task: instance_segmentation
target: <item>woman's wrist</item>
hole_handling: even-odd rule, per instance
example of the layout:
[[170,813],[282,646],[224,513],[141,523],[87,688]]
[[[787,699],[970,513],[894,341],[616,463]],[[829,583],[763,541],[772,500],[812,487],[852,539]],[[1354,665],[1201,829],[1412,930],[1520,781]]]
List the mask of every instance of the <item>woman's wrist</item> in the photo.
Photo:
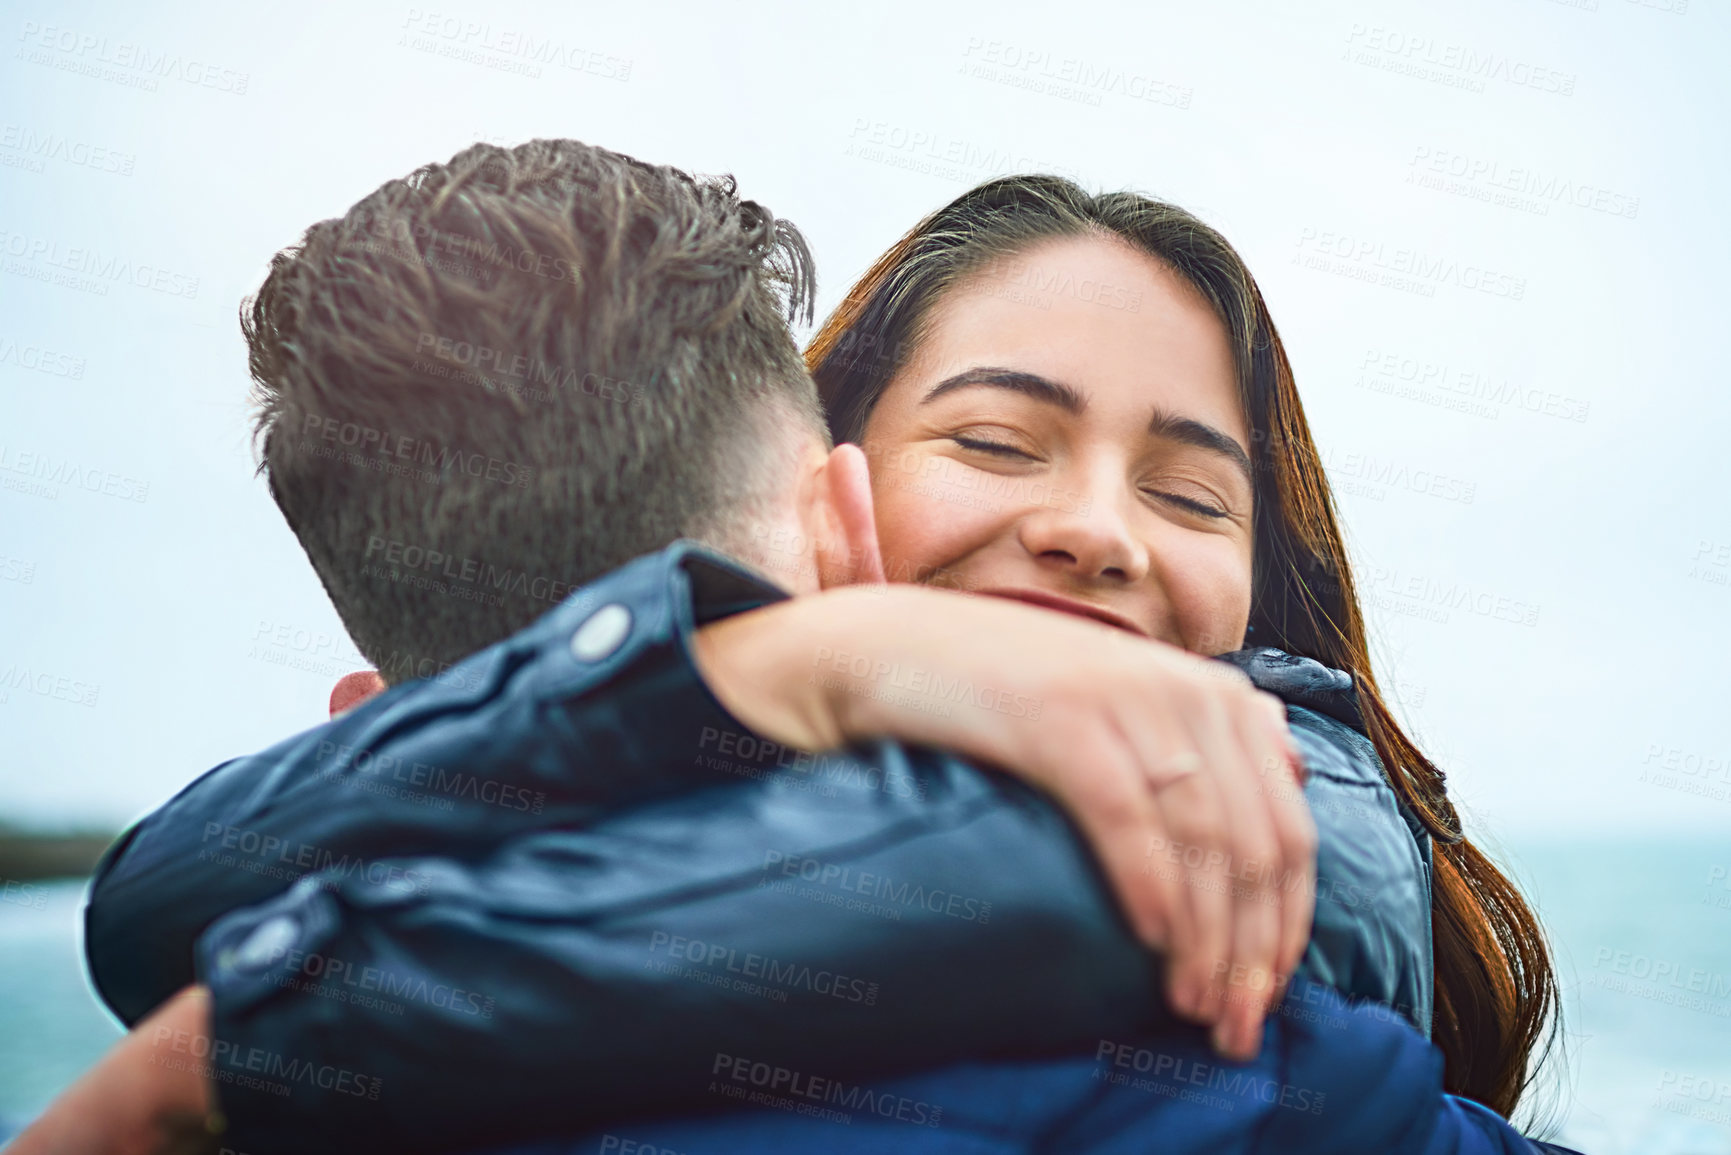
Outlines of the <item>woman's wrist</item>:
[[858,586],[830,592],[808,608],[813,643],[806,646],[807,677],[825,693],[826,708],[847,740],[889,737],[903,742],[942,746],[980,760],[1001,761],[1007,730],[991,712],[970,708],[980,694],[1006,691],[1028,667],[1007,668],[994,660],[1005,640],[1029,611],[1003,603],[910,584],[887,586]]
[[931,685],[953,683],[964,671],[968,630],[945,620],[966,603],[957,595],[909,585],[841,587],[733,616],[697,631],[692,651],[700,672],[721,703],[755,733],[813,753],[874,736],[948,745],[982,756],[986,737],[971,720],[922,706]]
[[812,622],[804,604],[816,598],[796,598],[729,617],[699,629],[693,637],[692,656],[707,686],[724,707],[754,733],[793,748],[815,752],[840,746],[846,740],[828,692],[810,677],[811,630],[822,623]]

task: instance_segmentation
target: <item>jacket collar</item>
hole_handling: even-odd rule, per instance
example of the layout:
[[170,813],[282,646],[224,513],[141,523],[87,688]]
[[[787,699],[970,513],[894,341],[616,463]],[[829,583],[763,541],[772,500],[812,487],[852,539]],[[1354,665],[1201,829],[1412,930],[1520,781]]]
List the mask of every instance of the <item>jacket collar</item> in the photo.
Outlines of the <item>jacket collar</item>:
[[1365,732],[1351,675],[1310,658],[1290,654],[1273,647],[1249,647],[1230,653],[1217,655],[1216,659],[1233,665],[1249,676],[1257,688],[1276,695],[1289,704],[1301,706],[1337,720],[1360,732]]

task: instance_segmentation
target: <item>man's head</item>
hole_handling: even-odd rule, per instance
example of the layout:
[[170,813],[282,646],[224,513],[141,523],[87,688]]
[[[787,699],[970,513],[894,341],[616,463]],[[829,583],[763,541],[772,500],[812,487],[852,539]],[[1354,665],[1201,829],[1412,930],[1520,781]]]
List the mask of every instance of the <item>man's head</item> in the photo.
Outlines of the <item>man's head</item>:
[[[525,626],[586,581],[684,535],[751,559],[772,560],[771,538],[825,527],[827,426],[787,322],[811,311],[811,259],[799,232],[754,202],[738,199],[732,178],[699,178],[571,140],[540,140],[509,149],[480,144],[383,187],[276,256],[262,289],[241,308],[255,395],[262,472],[357,646],[391,682],[429,674]],[[801,542],[799,565],[765,567],[807,572],[814,546]]]

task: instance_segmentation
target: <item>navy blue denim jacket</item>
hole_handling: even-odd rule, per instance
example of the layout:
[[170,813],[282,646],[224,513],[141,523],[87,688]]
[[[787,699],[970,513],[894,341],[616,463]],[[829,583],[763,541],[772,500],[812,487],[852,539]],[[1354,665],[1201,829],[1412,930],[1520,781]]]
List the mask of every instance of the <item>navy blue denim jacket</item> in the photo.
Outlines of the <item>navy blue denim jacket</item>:
[[[130,1023],[195,976],[213,989],[216,1050],[208,1058],[239,1146],[257,1153],[317,1143],[359,1149],[375,1138],[436,1151],[562,1132],[633,1115],[722,1108],[711,1089],[714,1057],[743,1050],[763,1060],[858,1078],[992,1056],[1090,1049],[1099,1039],[1173,1029],[1160,994],[1159,963],[1133,941],[1073,827],[1036,791],[940,752],[883,741],[812,759],[765,747],[717,702],[699,678],[688,648],[697,625],[786,596],[725,557],[683,541],[596,580],[533,625],[433,679],[398,686],[342,718],[208,773],[127,833],[98,868],[85,924],[91,973],[104,999]],[[1351,996],[1391,1007],[1423,1031],[1430,1027],[1429,844],[1389,791],[1370,745],[1354,728],[1349,679],[1314,663],[1263,649],[1230,656],[1262,686],[1282,696],[1311,773],[1305,792],[1320,830],[1316,929],[1301,972]]]

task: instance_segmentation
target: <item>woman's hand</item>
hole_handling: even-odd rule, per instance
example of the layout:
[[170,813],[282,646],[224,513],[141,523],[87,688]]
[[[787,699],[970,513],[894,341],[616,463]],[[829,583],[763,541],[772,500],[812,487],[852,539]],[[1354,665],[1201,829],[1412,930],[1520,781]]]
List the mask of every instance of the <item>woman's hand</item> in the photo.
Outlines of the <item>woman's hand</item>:
[[1306,948],[1314,906],[1316,830],[1297,784],[1298,758],[1286,729],[1284,706],[1231,667],[1087,619],[1001,600],[906,585],[846,587],[736,615],[698,631],[695,657],[711,689],[740,720],[765,737],[813,752],[876,736],[938,746],[1005,769],[1056,797],[1089,840],[1139,937],[1168,954],[1168,996],[1178,1013],[1213,1026],[1216,1048],[1234,1058],[1251,1058],[1259,1048],[1261,1022]]

